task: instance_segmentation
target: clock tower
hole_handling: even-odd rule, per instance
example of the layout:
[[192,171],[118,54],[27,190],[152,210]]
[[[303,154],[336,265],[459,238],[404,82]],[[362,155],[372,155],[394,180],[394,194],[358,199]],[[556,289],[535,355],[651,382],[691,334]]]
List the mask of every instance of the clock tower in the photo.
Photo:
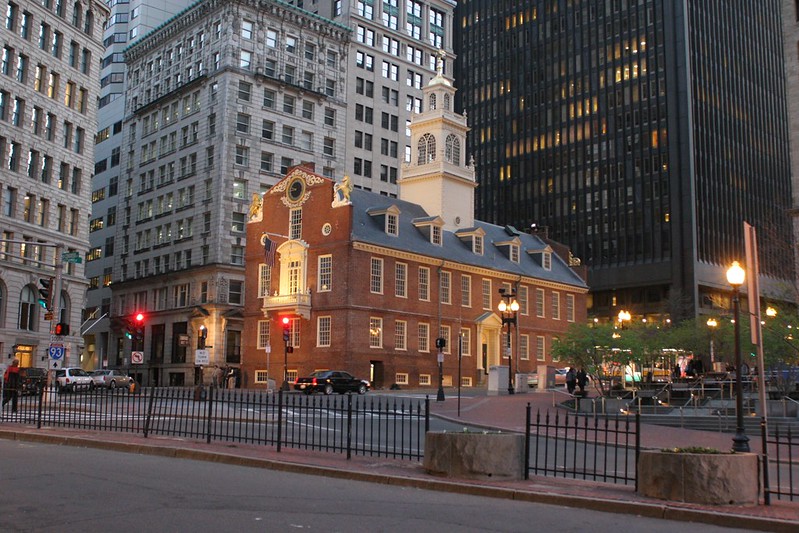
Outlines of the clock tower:
[[467,163],[465,151],[468,128],[465,114],[458,114],[453,110],[455,90],[452,84],[443,74],[444,52],[439,50],[437,74],[423,90],[423,112],[413,115],[411,122],[411,161],[402,167],[402,175],[399,181],[399,195],[401,199],[420,205],[432,216],[440,216],[444,222],[444,229],[454,231],[472,227],[474,220],[474,191],[476,184],[473,162]]

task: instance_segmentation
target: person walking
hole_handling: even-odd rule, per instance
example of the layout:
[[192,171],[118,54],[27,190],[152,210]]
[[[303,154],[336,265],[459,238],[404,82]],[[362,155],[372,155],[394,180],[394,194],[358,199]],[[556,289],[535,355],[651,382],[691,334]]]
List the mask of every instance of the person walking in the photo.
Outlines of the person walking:
[[14,359],[11,364],[6,370],[3,377],[4,387],[2,405],[3,409],[10,400],[12,404],[12,412],[16,413],[17,409],[19,378],[19,359]]
[[569,394],[573,394],[575,390],[576,384],[576,375],[573,367],[569,367],[569,368],[566,374],[566,382],[567,390]]
[[576,375],[576,382],[580,393],[583,397],[585,394],[585,388],[588,382],[588,378],[587,374],[583,368],[580,368]]
[[212,375],[212,386],[215,388],[222,386],[223,371],[218,365],[214,365],[214,369]]

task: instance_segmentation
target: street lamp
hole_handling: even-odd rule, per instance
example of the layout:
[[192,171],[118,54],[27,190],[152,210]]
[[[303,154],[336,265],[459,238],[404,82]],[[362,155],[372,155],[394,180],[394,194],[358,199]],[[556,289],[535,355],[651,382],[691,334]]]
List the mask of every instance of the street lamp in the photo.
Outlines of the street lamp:
[[628,322],[631,320],[631,313],[625,310],[621,310],[618,314],[618,320],[620,323],[621,328],[623,331],[625,321]]
[[513,291],[508,292],[505,288],[500,288],[499,292],[502,299],[498,305],[498,309],[502,316],[502,326],[507,325],[507,337],[506,352],[509,361],[508,368],[508,394],[511,395],[515,393],[513,382],[513,361],[511,351],[511,324],[517,324],[517,313],[519,309],[519,305],[515,298],[517,294]]
[[290,388],[288,381],[288,372],[287,357],[289,352],[294,350],[290,345],[291,325],[291,320],[287,317],[282,317],[284,348],[284,378],[281,387],[281,391],[288,392]]
[[715,362],[714,355],[714,334],[715,328],[719,325],[715,318],[709,318],[706,323],[710,330],[710,354],[711,368]]
[[739,302],[739,290],[745,279],[745,271],[735,260],[727,271],[727,280],[733,290],[734,333],[735,351],[735,360],[736,382],[735,386],[736,394],[736,433],[733,439],[733,451],[740,452],[750,452],[749,439],[745,434],[743,422],[743,401],[741,367],[742,367],[740,337]]

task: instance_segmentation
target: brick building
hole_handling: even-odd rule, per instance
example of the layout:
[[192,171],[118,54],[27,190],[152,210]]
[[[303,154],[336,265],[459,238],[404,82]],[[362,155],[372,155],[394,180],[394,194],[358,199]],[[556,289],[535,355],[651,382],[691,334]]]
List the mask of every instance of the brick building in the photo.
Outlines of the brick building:
[[[444,385],[455,384],[459,351],[462,356],[462,385],[484,385],[490,366],[507,365],[507,330],[497,309],[501,291],[514,292],[520,307],[511,336],[512,369],[525,373],[550,360],[550,343],[572,323],[586,320],[586,283],[541,237],[473,219],[474,167],[465,157],[466,118],[451,109],[455,89],[440,71],[424,90],[425,107],[410,123],[413,156],[400,178],[400,199],[352,188],[346,176],[339,183],[314,173],[310,167],[295,167],[265,194],[254,198],[247,230],[248,242],[265,244],[247,247],[245,266],[245,305],[241,368],[244,387],[266,386],[268,373],[279,384],[286,369],[289,380],[317,369],[340,368],[372,381],[376,387],[433,385],[438,377],[436,338],[444,338]],[[288,318],[292,353],[284,353],[282,318]]]

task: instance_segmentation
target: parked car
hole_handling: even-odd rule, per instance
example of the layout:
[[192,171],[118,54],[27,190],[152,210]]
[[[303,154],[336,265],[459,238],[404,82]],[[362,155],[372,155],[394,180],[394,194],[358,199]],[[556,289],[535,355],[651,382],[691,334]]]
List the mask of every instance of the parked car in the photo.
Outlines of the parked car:
[[337,393],[356,392],[363,395],[369,388],[366,382],[362,379],[356,378],[349,373],[344,371],[336,371],[328,370],[326,371],[317,371],[312,373],[307,377],[301,377],[297,378],[294,385],[294,389],[309,394],[316,392],[322,392],[327,395],[337,392]]
[[[555,370],[555,386],[565,386],[566,379],[566,375],[568,371],[568,368],[561,368]],[[531,388],[538,386],[538,373],[533,373],[528,375],[528,386]]]
[[69,391],[73,392],[79,390],[90,390],[94,388],[94,383],[91,376],[87,372],[81,368],[68,367],[55,370],[55,378],[56,386],[59,392]]
[[20,394],[39,394],[46,384],[47,370],[43,368],[27,367],[21,367],[19,370],[19,374]]
[[103,369],[90,372],[93,382],[95,387],[114,389],[118,387],[129,387],[132,379],[119,370],[113,369]]

